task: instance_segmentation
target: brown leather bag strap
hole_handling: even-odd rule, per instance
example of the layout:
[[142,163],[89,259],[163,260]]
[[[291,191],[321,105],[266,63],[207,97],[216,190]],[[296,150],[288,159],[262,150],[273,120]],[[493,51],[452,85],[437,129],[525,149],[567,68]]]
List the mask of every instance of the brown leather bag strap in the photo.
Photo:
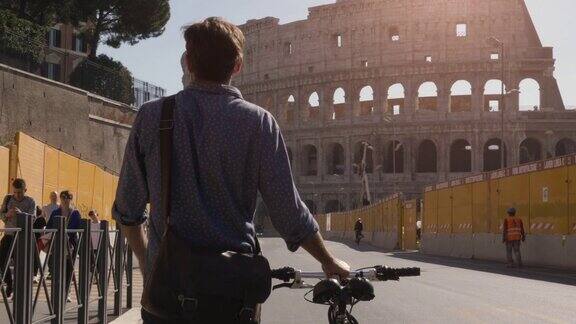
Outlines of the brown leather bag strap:
[[171,175],[172,153],[173,134],[174,122],[174,111],[176,103],[176,96],[169,96],[163,100],[160,124],[159,126],[160,148],[161,180],[161,210],[164,216],[167,229],[170,224],[170,220],[171,204],[170,200],[171,192]]

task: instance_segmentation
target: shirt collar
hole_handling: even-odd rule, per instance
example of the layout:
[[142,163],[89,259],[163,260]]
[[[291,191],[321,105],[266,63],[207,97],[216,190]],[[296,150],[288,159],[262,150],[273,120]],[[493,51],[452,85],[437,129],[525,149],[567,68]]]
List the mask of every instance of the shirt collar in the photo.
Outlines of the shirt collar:
[[202,82],[197,81],[193,81],[186,89],[193,89],[199,91],[212,93],[219,94],[226,94],[234,96],[240,99],[244,99],[239,89],[233,86],[224,84],[218,84]]

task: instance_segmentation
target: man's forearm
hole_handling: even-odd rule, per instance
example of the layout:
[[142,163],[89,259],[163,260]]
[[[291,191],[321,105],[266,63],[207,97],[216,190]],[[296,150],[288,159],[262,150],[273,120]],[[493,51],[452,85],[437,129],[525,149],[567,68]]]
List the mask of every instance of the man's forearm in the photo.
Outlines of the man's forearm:
[[139,262],[140,268],[143,272],[146,262],[147,246],[148,244],[143,225],[135,226],[126,226],[122,225],[122,230],[127,240],[130,247],[135,254]]
[[322,264],[326,264],[334,261],[334,258],[326,248],[324,244],[324,241],[319,232],[317,232],[301,244],[303,245],[300,246],[304,249]]

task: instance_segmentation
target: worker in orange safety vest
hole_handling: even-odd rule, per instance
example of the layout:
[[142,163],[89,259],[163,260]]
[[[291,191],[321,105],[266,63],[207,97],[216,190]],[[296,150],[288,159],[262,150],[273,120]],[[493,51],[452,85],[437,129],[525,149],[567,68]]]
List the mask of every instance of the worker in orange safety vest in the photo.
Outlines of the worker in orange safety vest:
[[522,267],[522,264],[520,248],[521,241],[525,241],[526,236],[524,230],[523,221],[518,217],[516,217],[516,209],[512,207],[507,210],[508,217],[504,219],[503,228],[503,241],[506,245],[507,261],[507,267],[514,267],[514,262],[512,252],[513,251],[516,256],[516,260],[518,264],[518,267]]

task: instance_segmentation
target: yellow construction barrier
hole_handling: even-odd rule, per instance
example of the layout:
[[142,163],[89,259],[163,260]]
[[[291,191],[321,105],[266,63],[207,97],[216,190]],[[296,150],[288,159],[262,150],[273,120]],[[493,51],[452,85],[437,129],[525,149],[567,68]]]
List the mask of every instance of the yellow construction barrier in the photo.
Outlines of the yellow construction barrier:
[[405,250],[413,250],[417,249],[416,225],[417,217],[417,200],[412,200],[404,202],[402,220],[402,248]]
[[28,194],[40,205],[49,203],[49,194],[54,191],[60,192],[67,189],[74,194],[74,203],[83,217],[87,217],[88,211],[95,210],[99,213],[101,219],[112,221],[111,208],[115,195],[118,182],[118,177],[89,162],[80,159],[43,143],[21,132],[16,134],[15,144],[9,148],[0,148],[0,184],[0,194],[5,194],[9,188],[9,182],[15,178],[23,178],[27,182]]
[[557,158],[496,171],[438,184],[425,188],[423,219],[425,233],[434,233],[443,234],[454,233],[458,234],[487,233],[498,234],[502,232],[502,224],[508,208],[513,207],[517,210],[517,215],[523,220],[527,234],[566,235],[576,233],[576,155]]

